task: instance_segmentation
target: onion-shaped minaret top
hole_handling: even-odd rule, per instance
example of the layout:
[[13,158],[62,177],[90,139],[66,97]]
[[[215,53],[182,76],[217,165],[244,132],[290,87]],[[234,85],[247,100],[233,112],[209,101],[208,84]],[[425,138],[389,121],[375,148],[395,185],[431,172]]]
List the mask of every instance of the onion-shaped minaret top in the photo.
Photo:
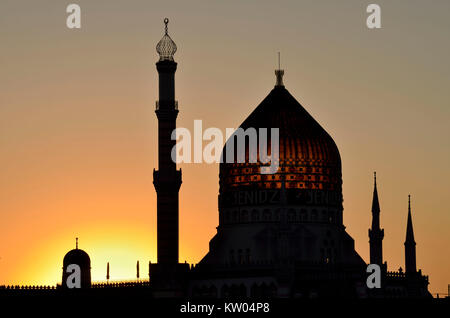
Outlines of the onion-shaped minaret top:
[[168,27],[169,19],[165,17],[164,21],[165,25],[165,33],[161,40],[157,43],[156,50],[160,56],[160,61],[166,61],[164,60],[174,61],[173,56],[175,53],[177,49],[177,47],[175,43],[168,34]]

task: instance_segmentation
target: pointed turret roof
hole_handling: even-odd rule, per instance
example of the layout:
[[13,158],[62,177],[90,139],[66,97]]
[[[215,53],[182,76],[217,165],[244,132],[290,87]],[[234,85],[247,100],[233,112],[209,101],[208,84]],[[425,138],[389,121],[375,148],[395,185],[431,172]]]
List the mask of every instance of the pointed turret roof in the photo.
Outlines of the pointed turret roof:
[[407,242],[414,243],[415,245],[414,236],[412,220],[411,209],[410,195],[408,195],[408,213],[407,226],[406,235],[406,239],[405,243],[409,243]]
[[374,172],[374,186],[373,195],[372,208],[372,212],[376,212],[379,213],[380,211],[379,201],[378,196],[377,187],[376,176],[376,172]]

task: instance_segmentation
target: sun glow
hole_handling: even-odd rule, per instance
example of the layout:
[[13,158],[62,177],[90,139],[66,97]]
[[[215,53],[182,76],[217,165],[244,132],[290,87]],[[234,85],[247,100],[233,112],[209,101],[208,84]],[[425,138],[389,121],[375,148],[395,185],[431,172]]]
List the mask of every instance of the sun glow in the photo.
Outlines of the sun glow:
[[[148,279],[148,261],[156,262],[156,244],[151,234],[147,231],[136,226],[122,228],[118,225],[106,228],[85,229],[80,237],[79,248],[87,252],[91,260],[91,274],[93,282],[106,280],[106,272],[107,262],[110,262],[110,280],[136,280],[136,261],[140,261],[140,279]],[[61,235],[56,234],[54,238],[48,237],[45,242],[39,242],[39,248],[34,248],[28,253],[22,255],[20,264],[11,275],[13,279],[1,283],[7,285],[53,285],[61,283],[63,258],[66,253],[75,247],[75,237],[70,237],[66,234],[61,233]]]

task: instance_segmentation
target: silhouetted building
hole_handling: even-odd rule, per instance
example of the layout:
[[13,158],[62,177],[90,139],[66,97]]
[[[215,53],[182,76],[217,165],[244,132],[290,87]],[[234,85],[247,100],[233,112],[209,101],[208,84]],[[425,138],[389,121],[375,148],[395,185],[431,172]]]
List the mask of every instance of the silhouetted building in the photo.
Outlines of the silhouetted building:
[[63,262],[62,285],[63,288],[74,288],[67,285],[68,279],[71,280],[69,277],[73,274],[75,274],[78,269],[76,269],[70,265],[75,265],[79,266],[80,274],[80,282],[81,288],[91,288],[91,267],[89,255],[84,251],[78,248],[78,237],[76,240],[76,248],[68,252],[64,257]]
[[406,270],[404,273],[401,267],[398,271],[390,272],[387,271],[387,265],[386,261],[382,270],[383,276],[382,280],[383,282],[381,290],[372,290],[371,295],[375,297],[383,297],[385,298],[400,297],[418,298],[423,297],[432,297],[428,290],[429,281],[427,276],[423,275],[421,270],[416,271],[416,260],[415,245],[411,213],[411,207],[410,194],[408,197],[408,214],[406,235],[405,248],[405,266]]
[[[248,159],[254,155],[246,142],[245,163],[226,163],[226,145],[223,151],[225,161],[220,164],[219,223],[215,237],[211,240],[209,251],[193,271],[196,281],[191,282],[191,294],[205,294],[203,288],[217,290],[220,297],[234,294],[244,296],[270,295],[280,297],[309,297],[332,296],[363,297],[365,292],[365,264],[354,248],[354,241],[346,231],[343,221],[341,158],[337,146],[330,136],[320,125],[288,91],[283,84],[283,70],[276,70],[276,86],[261,103],[239,127],[244,129],[255,128],[260,140],[259,128],[279,128],[279,168],[275,174],[260,174],[262,165],[259,159],[254,164]],[[269,137],[267,143],[270,151],[271,146]],[[259,142],[256,152],[259,154]]]
[[[369,230],[371,263],[381,265],[382,289],[370,290],[366,287],[367,265],[354,249],[354,241],[346,231],[343,222],[342,170],[340,153],[333,139],[293,96],[286,89],[283,82],[284,70],[275,70],[276,83],[273,89],[239,127],[245,130],[255,128],[257,144],[256,149],[245,143],[245,162],[237,163],[237,151],[230,163],[225,146],[219,176],[219,222],[216,235],[211,239],[208,252],[198,265],[180,264],[178,259],[179,227],[178,194],[181,184],[181,170],[177,170],[172,151],[176,142],[170,137],[176,126],[179,105],[175,99],[175,72],[178,66],[173,57],[177,47],[169,35],[165,18],[165,34],[157,46],[159,60],[156,64],[159,77],[159,99],[156,104],[156,114],[158,118],[158,170],[154,170],[154,183],[157,194],[157,264],[149,264],[150,288],[153,296],[246,297],[270,296],[275,297],[338,297],[353,298],[376,297],[419,297],[430,296],[427,290],[428,278],[415,270],[415,245],[412,229],[411,211],[409,205],[407,237],[405,244],[406,272],[388,272],[382,256],[382,243],[384,231],[380,226],[380,206],[375,175],[372,205],[372,226]],[[261,174],[264,165],[260,159],[260,138],[267,138],[268,152],[272,152],[271,135],[261,136],[259,128],[279,128],[279,142],[278,171],[273,174]],[[125,286],[147,286],[140,283]]]
[[[275,70],[276,85],[239,127],[245,130],[255,128],[257,144],[256,149],[245,142],[245,162],[239,163],[236,157],[230,162],[224,147],[223,161],[220,165],[218,202],[219,222],[216,235],[211,239],[208,252],[198,265],[179,264],[179,214],[178,195],[181,184],[181,171],[177,169],[172,153],[175,142],[171,137],[178,113],[178,104],[175,98],[175,72],[178,66],[173,57],[177,48],[167,31],[168,20],[165,19],[165,34],[156,47],[160,57],[156,65],[159,76],[159,99],[156,104],[156,114],[158,118],[158,170],[154,170],[154,184],[157,194],[157,264],[149,264],[150,281],[139,281],[139,262],[136,266],[137,282],[109,283],[109,262],[107,266],[107,283],[92,284],[92,290],[102,291],[113,288],[136,291],[154,297],[188,296],[209,297],[259,297],[263,296],[304,298],[327,297],[361,298],[368,297],[430,297],[428,290],[428,277],[417,270],[410,197],[408,201],[408,214],[405,247],[405,271],[387,272],[387,261],[383,263],[382,242],[385,235],[380,223],[380,205],[375,174],[372,204],[372,224],[368,232],[370,245],[370,263],[381,265],[381,289],[367,289],[367,265],[355,250],[354,241],[343,223],[342,169],[340,153],[333,139],[288,91],[283,84],[284,70]],[[67,283],[69,265],[76,264],[81,268],[81,288],[91,287],[90,258],[78,245],[64,257],[62,284]],[[278,171],[273,174],[263,174],[259,148],[261,138],[267,138],[268,152],[272,151],[270,128],[279,128],[279,142]],[[266,137],[261,134],[259,128],[269,129]]]

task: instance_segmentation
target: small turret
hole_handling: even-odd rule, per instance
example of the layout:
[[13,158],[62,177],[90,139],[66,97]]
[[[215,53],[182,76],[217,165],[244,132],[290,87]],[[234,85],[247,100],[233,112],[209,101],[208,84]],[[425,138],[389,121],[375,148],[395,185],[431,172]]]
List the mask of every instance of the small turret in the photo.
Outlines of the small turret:
[[383,261],[382,258],[382,241],[384,237],[384,229],[380,229],[380,209],[377,189],[376,172],[374,172],[374,185],[372,205],[372,225],[369,230],[370,256],[370,264],[376,264],[381,265]]
[[405,250],[405,269],[406,273],[413,273],[417,272],[416,267],[416,243],[414,239],[413,225],[412,223],[411,206],[410,195],[408,195],[408,211],[407,226],[405,244],[404,242]]

